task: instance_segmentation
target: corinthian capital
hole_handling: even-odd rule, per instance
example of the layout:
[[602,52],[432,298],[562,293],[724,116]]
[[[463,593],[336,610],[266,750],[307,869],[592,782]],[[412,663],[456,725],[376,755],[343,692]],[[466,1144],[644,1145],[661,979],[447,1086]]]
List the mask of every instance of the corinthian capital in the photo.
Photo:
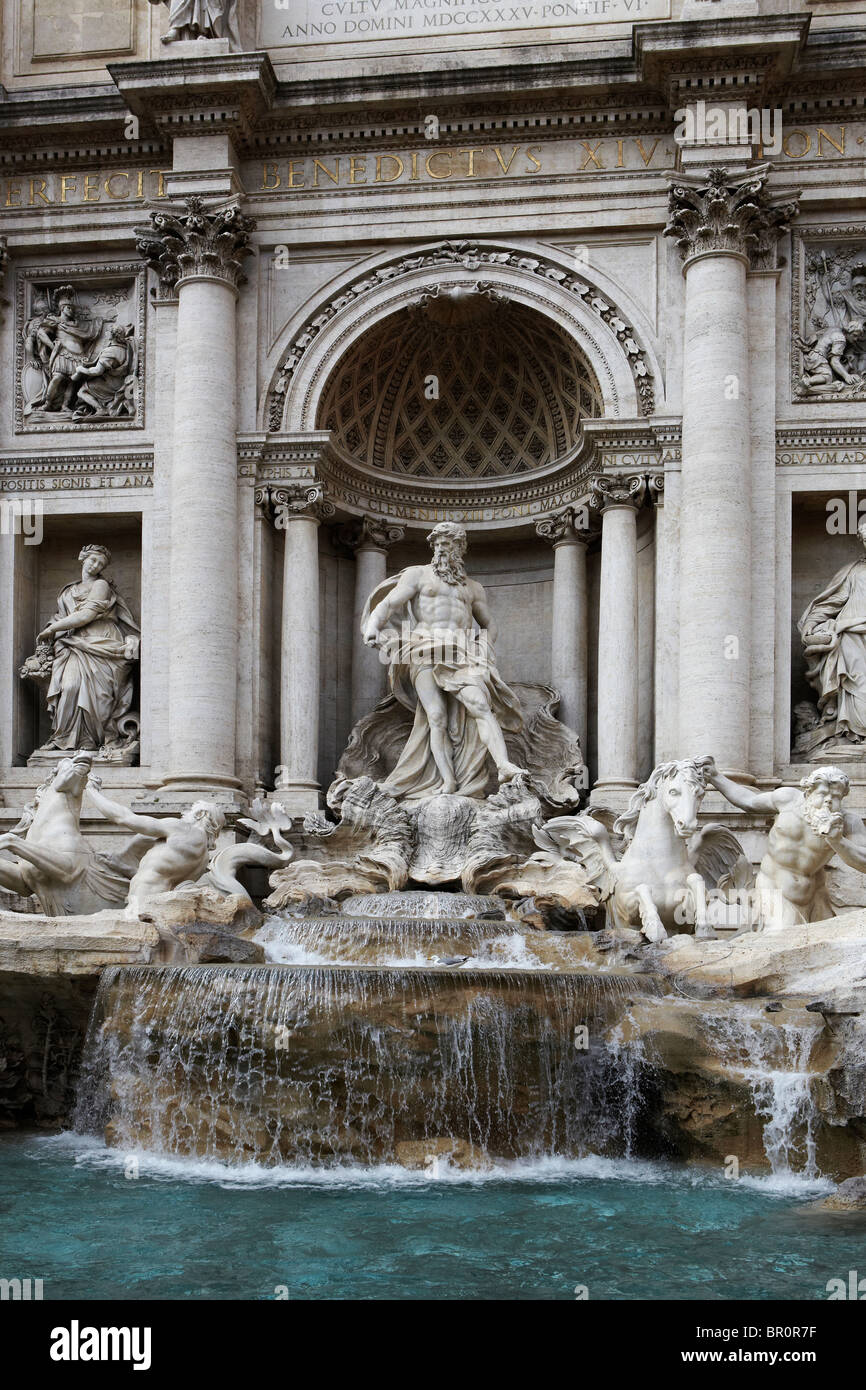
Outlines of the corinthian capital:
[[636,509],[640,507],[644,499],[646,488],[646,480],[644,476],[640,475],[597,475],[590,480],[590,506],[603,511],[616,506],[630,506]]
[[257,223],[241,212],[237,202],[208,207],[200,196],[189,196],[182,205],[154,210],[150,214],[150,226],[135,228],[138,254],[159,274],[162,295],[169,298],[184,279],[200,276],[219,279],[235,287],[245,282],[241,261],[251,253],[249,238]]
[[664,234],[674,237],[684,262],[704,252],[736,252],[746,257],[753,269],[771,269],[776,267],[778,241],[797,212],[799,193],[794,200],[775,201],[768,194],[765,186],[768,165],[733,177],[723,168],[712,168],[706,177],[680,176],[670,189],[669,220]]
[[255,502],[272,521],[277,529],[284,529],[294,519],[310,519],[318,522],[330,519],[335,513],[335,507],[326,497],[322,483],[299,480],[256,488]]

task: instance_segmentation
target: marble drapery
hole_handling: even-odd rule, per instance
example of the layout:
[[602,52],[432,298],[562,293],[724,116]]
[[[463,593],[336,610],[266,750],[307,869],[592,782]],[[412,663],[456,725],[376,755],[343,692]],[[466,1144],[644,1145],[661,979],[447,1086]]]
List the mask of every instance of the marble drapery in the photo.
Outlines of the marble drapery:
[[75,615],[82,625],[57,633],[54,642],[54,659],[46,698],[54,729],[47,747],[59,749],[96,749],[122,742],[123,736],[118,723],[130,710],[133,692],[133,662],[137,654],[140,630],[127,605],[111,581],[101,580],[86,589],[80,581],[66,586],[61,592],[53,622]]
[[837,735],[866,738],[866,556],[842,568],[808,606],[799,621],[798,626],[808,663],[807,678],[818,692],[818,707],[826,724],[835,721]]

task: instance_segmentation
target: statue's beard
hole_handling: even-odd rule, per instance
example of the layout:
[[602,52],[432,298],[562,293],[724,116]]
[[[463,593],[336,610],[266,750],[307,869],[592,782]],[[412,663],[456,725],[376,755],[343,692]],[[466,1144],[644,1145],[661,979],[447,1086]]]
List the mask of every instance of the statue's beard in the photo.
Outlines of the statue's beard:
[[844,827],[844,819],[841,813],[830,811],[818,804],[813,804],[807,797],[803,810],[803,818],[811,829],[818,834],[823,836],[830,835],[837,836],[843,833]]
[[435,573],[446,582],[453,585],[464,584],[468,578],[462,558],[456,550],[440,548],[434,552],[431,564]]

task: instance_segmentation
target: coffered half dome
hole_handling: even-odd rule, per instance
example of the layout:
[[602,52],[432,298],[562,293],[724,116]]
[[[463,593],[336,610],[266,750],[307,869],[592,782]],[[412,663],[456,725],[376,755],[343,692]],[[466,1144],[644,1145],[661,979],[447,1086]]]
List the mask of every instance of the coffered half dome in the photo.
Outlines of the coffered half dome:
[[581,420],[604,413],[598,381],[573,340],[547,316],[481,286],[441,288],[380,321],[355,341],[333,370],[324,389],[318,415],[318,428],[331,431],[338,447],[360,463],[393,475],[456,480],[521,475],[543,468],[569,453],[579,438]]

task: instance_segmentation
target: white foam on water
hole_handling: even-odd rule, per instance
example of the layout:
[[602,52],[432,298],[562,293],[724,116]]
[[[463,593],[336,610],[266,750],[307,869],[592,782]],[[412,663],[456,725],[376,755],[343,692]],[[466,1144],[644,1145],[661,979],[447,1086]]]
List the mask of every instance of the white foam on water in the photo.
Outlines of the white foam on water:
[[422,1190],[442,1185],[462,1187],[509,1184],[560,1186],[591,1182],[695,1188],[746,1188],[772,1198],[811,1197],[833,1189],[834,1184],[827,1179],[807,1179],[794,1175],[742,1176],[734,1183],[714,1169],[680,1166],[660,1161],[617,1158],[590,1155],[574,1159],[549,1157],[529,1160],[497,1161],[484,1168],[464,1170],[438,1155],[423,1169],[410,1169],[398,1164],[310,1166],[266,1166],[252,1162],[235,1165],[215,1160],[170,1156],[142,1150],[110,1148],[96,1138],[65,1132],[59,1135],[28,1136],[28,1141],[48,1156],[67,1153],[77,1165],[112,1175],[127,1175],[131,1159],[135,1161],[137,1176],[157,1182],[211,1184],[226,1188],[252,1189],[283,1188]]

